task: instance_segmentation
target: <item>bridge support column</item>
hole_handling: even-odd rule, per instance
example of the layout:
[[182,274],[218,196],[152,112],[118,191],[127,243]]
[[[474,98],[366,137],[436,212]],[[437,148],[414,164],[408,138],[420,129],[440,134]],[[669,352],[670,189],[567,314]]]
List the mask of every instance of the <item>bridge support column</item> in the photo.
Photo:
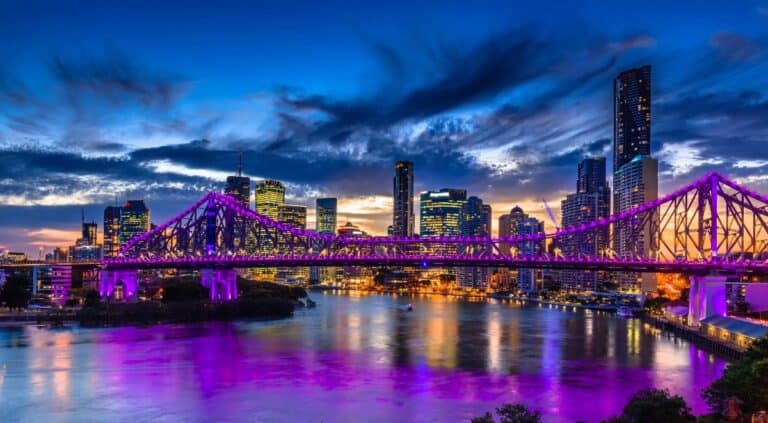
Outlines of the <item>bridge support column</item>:
[[703,319],[713,316],[725,316],[727,311],[726,302],[725,284],[726,280],[726,276],[691,276],[690,281],[688,324],[694,326],[698,327]]
[[228,301],[238,299],[237,284],[237,273],[235,269],[201,269],[201,283],[206,287],[210,289],[210,297],[212,301]]
[[127,302],[135,302],[138,298],[138,271],[134,270],[111,270],[103,269],[100,274],[99,285],[99,292],[101,297],[113,300]]

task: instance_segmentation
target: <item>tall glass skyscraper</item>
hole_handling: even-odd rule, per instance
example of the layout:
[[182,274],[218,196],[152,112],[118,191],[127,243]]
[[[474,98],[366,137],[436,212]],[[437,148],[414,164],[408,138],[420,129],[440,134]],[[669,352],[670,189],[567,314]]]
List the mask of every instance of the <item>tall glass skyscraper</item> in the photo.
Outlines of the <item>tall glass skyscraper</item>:
[[279,207],[285,203],[285,189],[282,183],[276,180],[265,180],[258,183],[255,188],[255,208],[256,212],[262,215],[267,216],[275,220],[279,220]]
[[637,68],[628,70],[621,73],[614,79],[614,172],[639,155],[651,156],[651,66],[647,65]]
[[103,257],[114,257],[118,255],[120,244],[120,239],[119,235],[120,227],[120,217],[122,208],[117,206],[110,206],[105,208],[104,212],[103,233]]
[[250,209],[250,178],[242,175],[243,168],[242,155],[241,151],[237,174],[232,176],[228,176],[226,180],[225,194],[230,195],[240,201],[243,206]]
[[337,198],[316,198],[316,229],[317,233],[335,234],[337,226]]
[[420,211],[420,232],[421,236],[455,236],[460,234],[460,214],[466,200],[466,190],[444,188],[439,191],[426,191],[421,194]]
[[[543,286],[543,274],[541,269],[522,268],[524,269],[518,269],[518,289],[528,293],[538,292]],[[518,222],[517,235],[532,235],[544,232],[544,223],[535,218],[529,217]],[[525,256],[536,256],[542,254],[545,248],[544,241],[536,241],[530,240],[518,244],[519,254]]]
[[[491,206],[483,203],[481,199],[475,196],[470,196],[462,206],[460,212],[460,234],[470,236],[489,237],[491,233]],[[465,267],[457,269],[457,281],[460,287],[484,289],[487,288],[490,282],[490,269],[487,267]]]
[[[561,226],[565,228],[595,221],[610,216],[610,191],[606,177],[606,162],[604,157],[595,157],[582,160],[578,166],[577,188],[575,193],[569,195],[561,202],[562,218]],[[561,238],[559,244],[563,255],[568,257],[595,256],[602,256],[608,253],[609,243],[609,227],[590,232],[582,232]],[[562,271],[559,276],[563,288],[570,289],[584,289],[593,290],[597,288],[598,278],[598,273],[581,271]]]
[[[628,70],[619,74],[614,81],[613,215],[619,214],[646,202],[658,199],[658,161],[651,157],[651,67],[647,65],[642,67]],[[632,221],[621,221],[613,226],[613,250],[618,257],[655,257],[656,243],[651,228],[651,221],[644,226]],[[616,279],[622,290],[631,291],[655,292],[656,286],[655,274],[642,274],[622,272],[616,274]]]
[[278,207],[278,220],[281,222],[286,223],[295,228],[306,229],[306,207],[297,205],[287,205],[283,204]]
[[150,229],[150,211],[146,206],[143,200],[129,200],[123,205],[120,216],[120,226],[119,233],[120,245],[122,246],[135,236],[144,233]]
[[93,222],[82,222],[82,243],[85,245],[97,245],[97,223]]
[[246,208],[250,208],[250,177],[239,176],[231,176],[227,177],[226,182],[225,193],[235,198]]
[[414,212],[414,166],[412,162],[408,161],[398,161],[395,165],[395,176],[393,182],[393,215],[392,236],[412,236],[414,233],[415,217]]

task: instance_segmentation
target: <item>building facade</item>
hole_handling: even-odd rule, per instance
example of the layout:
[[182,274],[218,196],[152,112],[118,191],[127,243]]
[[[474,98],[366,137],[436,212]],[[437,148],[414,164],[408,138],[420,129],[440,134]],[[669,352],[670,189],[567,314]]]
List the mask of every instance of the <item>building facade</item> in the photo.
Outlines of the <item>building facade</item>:
[[[335,234],[337,229],[338,202],[336,198],[318,198],[316,201],[316,224],[315,228],[318,233],[329,234]],[[328,283],[335,284],[339,282],[341,277],[341,273],[340,268],[334,267],[312,267],[310,272],[311,276],[310,279],[314,282]]]
[[117,206],[110,206],[105,208],[103,220],[103,257],[117,257],[120,247],[120,239],[119,235],[120,225],[120,217],[122,208]]
[[[604,157],[582,159],[578,166],[577,188],[575,193],[569,195],[561,203],[562,220],[560,225],[565,228],[592,222],[608,217],[610,213],[610,190],[606,177],[606,162]],[[610,229],[606,227],[587,232],[583,232],[559,238],[558,246],[563,256],[572,257],[587,257],[604,256],[609,253],[610,243]],[[598,288],[598,284],[605,276],[603,272],[581,271],[562,271],[559,276],[562,288],[573,290],[594,290]]]
[[414,210],[414,166],[412,162],[408,161],[398,161],[395,165],[395,174],[393,182],[393,215],[392,236],[413,236],[414,232],[415,219]]
[[276,180],[263,180],[257,184],[254,191],[255,205],[256,212],[264,216],[268,216],[274,220],[278,220],[279,207],[285,203],[285,189],[282,183]]
[[619,74],[614,81],[614,143],[613,158],[614,172],[629,162],[638,155],[651,156],[651,66],[647,65],[634,69],[630,69]]
[[[617,215],[658,197],[658,161],[651,157],[651,107],[652,101],[651,66],[643,66],[622,72],[614,79],[614,113],[613,214]],[[616,223],[613,228],[613,254],[620,257],[654,257],[656,253],[656,244],[657,240],[653,239],[652,222],[641,223],[630,220],[623,220]],[[635,292],[656,292],[656,274],[643,274],[624,272],[617,272],[614,278],[621,290]]]
[[420,200],[420,230],[419,232],[421,236],[455,236],[460,234],[460,217],[462,208],[466,200],[466,190],[444,188],[439,191],[428,191],[421,193]]
[[150,229],[150,212],[143,200],[128,200],[121,209],[120,214],[119,238],[121,247],[127,243],[132,238],[137,235],[144,233]]
[[333,234],[336,232],[337,224],[337,198],[316,198],[316,230],[318,233]]
[[[541,269],[522,268],[517,270],[518,276],[518,289],[528,294],[535,293],[542,289],[543,285],[543,273]],[[517,231],[517,235],[532,235],[544,232],[544,223],[533,217],[528,217],[518,222]],[[536,256],[544,253],[545,245],[544,240],[537,241],[531,240],[518,243],[518,250],[520,255],[527,256]]]
[[[467,199],[460,211],[460,234],[468,236],[489,237],[491,233],[491,218],[492,214],[490,205],[486,204],[478,197],[472,196]],[[487,267],[463,267],[457,269],[457,282],[459,286],[465,288],[486,289],[490,286],[491,270]]]

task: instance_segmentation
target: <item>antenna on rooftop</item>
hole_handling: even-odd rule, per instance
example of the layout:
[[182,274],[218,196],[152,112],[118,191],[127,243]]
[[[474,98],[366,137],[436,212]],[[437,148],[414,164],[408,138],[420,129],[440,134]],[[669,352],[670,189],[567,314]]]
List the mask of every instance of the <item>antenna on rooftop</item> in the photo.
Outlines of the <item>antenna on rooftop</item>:
[[239,156],[238,169],[237,174],[239,177],[242,176],[243,168],[243,149],[239,150]]

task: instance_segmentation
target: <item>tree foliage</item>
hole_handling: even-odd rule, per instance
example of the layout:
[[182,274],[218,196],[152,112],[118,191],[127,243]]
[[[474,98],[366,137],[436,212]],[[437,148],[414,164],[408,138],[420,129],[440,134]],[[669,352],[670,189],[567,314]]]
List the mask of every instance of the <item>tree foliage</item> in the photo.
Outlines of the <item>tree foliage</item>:
[[[530,411],[524,404],[506,404],[495,409],[499,423],[541,423],[541,416],[539,411]],[[494,423],[493,416],[487,411],[483,416],[476,417],[471,420],[472,423]]]
[[19,309],[26,308],[32,297],[32,294],[28,288],[31,284],[31,280],[28,276],[21,274],[13,274],[8,277],[0,292],[0,300],[8,307],[12,309]]
[[182,281],[169,284],[164,287],[162,302],[166,303],[203,300],[207,299],[210,295],[209,289],[203,286],[199,282],[191,281]]
[[746,415],[768,408],[768,386],[765,382],[768,378],[768,337],[764,337],[755,341],[745,353],[744,358],[727,366],[722,377],[711,384],[702,395],[713,413],[722,415],[725,413],[726,403],[730,398],[735,397],[741,402],[741,411]]
[[682,397],[677,395],[671,395],[667,390],[651,389],[646,389],[638,392],[633,395],[625,406],[621,416],[624,421],[634,423],[654,423],[658,422],[675,423],[687,423],[696,421],[695,416],[691,413],[691,409]]

